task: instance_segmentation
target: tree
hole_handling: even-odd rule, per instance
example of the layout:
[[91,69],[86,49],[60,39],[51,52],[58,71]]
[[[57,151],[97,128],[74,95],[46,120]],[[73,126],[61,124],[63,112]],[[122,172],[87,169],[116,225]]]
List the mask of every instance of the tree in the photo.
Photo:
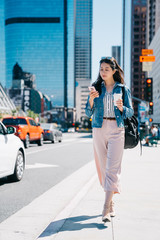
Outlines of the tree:
[[39,115],[30,110],[27,111],[27,116],[33,118],[34,120],[39,117]]

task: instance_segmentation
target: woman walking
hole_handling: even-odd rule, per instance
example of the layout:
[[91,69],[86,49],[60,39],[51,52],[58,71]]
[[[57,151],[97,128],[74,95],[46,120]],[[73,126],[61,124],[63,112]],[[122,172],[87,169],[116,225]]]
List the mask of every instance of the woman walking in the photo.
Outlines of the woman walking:
[[[110,57],[105,58],[101,59],[100,64],[99,74],[97,79],[92,85],[91,89],[86,106],[85,110],[88,117],[92,117],[93,139],[93,144],[95,161],[98,175],[100,183],[105,191],[105,201],[103,210],[102,215],[102,222],[111,221],[111,217],[115,215],[114,208],[114,204],[112,198],[115,193],[120,193],[121,190],[120,187],[121,163],[123,154],[124,144],[124,119],[133,115],[133,111],[130,91],[124,84],[123,71],[115,59]],[[123,91],[122,88],[124,88],[124,104],[122,98]]]

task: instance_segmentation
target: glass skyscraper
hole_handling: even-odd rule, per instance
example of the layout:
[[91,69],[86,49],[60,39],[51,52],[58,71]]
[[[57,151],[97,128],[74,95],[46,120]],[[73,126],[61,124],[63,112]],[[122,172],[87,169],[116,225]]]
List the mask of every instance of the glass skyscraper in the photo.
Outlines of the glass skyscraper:
[[123,0],[123,22],[122,27],[123,25],[123,29],[122,50],[122,67],[124,71],[125,81],[128,86],[129,87],[130,87],[131,81],[131,8],[132,4],[131,0]]
[[18,63],[22,67],[24,71],[29,72],[36,75],[36,88],[51,98],[54,106],[74,107],[74,78],[75,80],[74,71],[74,56],[75,46],[74,42],[75,34],[75,0],[52,0],[48,1],[42,0],[5,0],[5,25],[6,47],[6,86],[9,88],[12,84],[12,71],[15,64]]
[[76,21],[75,42],[75,69],[76,91],[76,101],[77,119],[79,120],[86,115],[84,110],[86,102],[88,95],[88,86],[90,85],[91,79],[91,58],[92,48],[91,50],[92,44],[92,0],[76,0]]
[[4,0],[1,0],[0,3],[0,82],[4,87],[5,85],[5,33],[4,16]]
[[92,79],[91,78],[91,49],[92,29],[92,0],[77,0],[76,3],[76,30],[75,35],[76,33],[75,40],[75,45],[76,43],[75,52],[75,67],[76,73],[75,71],[76,80]]

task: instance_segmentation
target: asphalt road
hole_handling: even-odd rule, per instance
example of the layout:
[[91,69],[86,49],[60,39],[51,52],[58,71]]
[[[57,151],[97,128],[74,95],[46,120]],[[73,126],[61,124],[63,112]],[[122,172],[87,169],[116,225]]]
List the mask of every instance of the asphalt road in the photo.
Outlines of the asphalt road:
[[78,133],[69,133],[62,135],[65,137],[61,143],[55,143],[45,142],[42,147],[37,146],[36,144],[32,144],[26,151],[26,156],[27,156],[25,173],[22,181],[14,183],[15,182],[9,182],[7,178],[0,179],[0,222],[4,221],[7,218],[19,210],[23,207],[29,204],[34,199],[42,194],[49,189],[54,186],[65,178],[84,165],[93,159],[92,139],[90,134]]

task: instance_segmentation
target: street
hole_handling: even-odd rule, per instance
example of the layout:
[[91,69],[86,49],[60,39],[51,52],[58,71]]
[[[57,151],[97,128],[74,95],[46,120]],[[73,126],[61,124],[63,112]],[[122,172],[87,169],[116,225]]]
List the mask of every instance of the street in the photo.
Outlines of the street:
[[99,184],[93,159],[92,139],[90,134],[70,133],[72,134],[65,134],[62,143],[51,144],[45,142],[43,147],[37,147],[33,143],[27,151],[27,159],[25,175],[21,182],[15,183],[9,183],[5,178],[0,180],[1,186],[0,191],[1,195],[0,204],[1,217],[0,232],[0,239],[7,240],[34,240],[38,239],[49,240],[75,240],[89,239],[98,240],[122,240],[126,239],[133,240],[140,240],[144,239],[149,240],[159,240],[160,236],[159,224],[160,218],[160,194],[159,185],[160,177],[159,173],[160,165],[159,157],[160,153],[160,144],[156,147],[143,147],[141,156],[140,154],[140,146],[129,150],[125,150],[122,165],[122,193],[114,196],[116,211],[116,217],[112,219],[111,223],[103,224],[101,218],[101,214],[104,198],[104,193]]
[[27,160],[25,173],[22,181],[14,183],[10,183],[6,178],[0,179],[0,222],[4,221],[8,217],[23,207],[27,205],[37,197],[61,181],[76,170],[81,167],[89,161],[93,160],[92,145],[92,140],[90,134],[76,133],[70,133],[66,134],[63,134],[63,139],[61,143],[56,143],[44,142],[44,146],[40,147],[35,144],[31,144],[29,148],[26,151]]

